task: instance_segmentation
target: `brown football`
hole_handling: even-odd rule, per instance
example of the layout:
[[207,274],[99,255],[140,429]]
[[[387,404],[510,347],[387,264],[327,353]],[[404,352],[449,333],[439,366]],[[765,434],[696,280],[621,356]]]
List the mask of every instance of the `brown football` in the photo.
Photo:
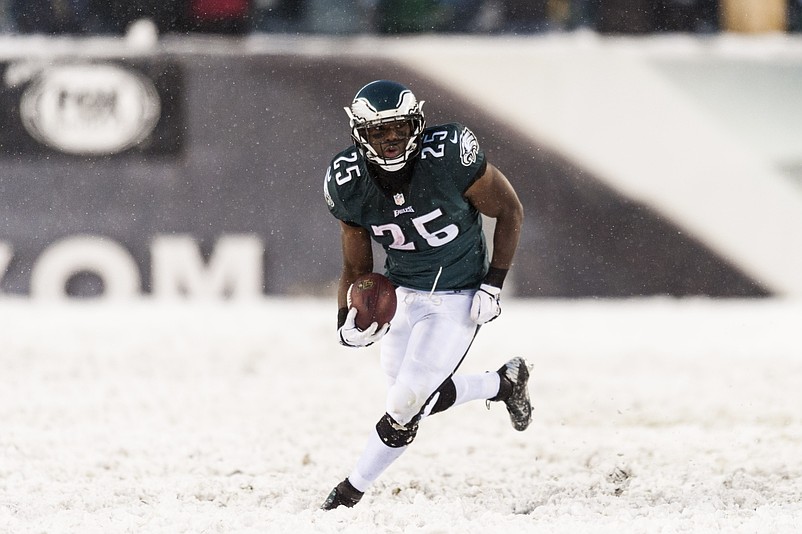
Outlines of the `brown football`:
[[357,309],[357,313],[355,321],[357,327],[361,330],[367,329],[373,322],[377,322],[380,327],[391,321],[395,314],[397,305],[397,300],[394,286],[388,278],[378,273],[368,273],[357,278],[349,289],[348,296],[348,305]]

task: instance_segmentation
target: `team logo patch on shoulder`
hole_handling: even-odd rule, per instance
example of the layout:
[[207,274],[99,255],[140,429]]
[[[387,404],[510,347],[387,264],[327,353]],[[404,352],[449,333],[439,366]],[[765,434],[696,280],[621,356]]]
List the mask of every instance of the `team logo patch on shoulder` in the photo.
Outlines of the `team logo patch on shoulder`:
[[478,141],[474,133],[469,128],[464,128],[460,135],[460,158],[463,165],[467,167],[476,162],[479,149]]
[[333,208],[335,204],[330,194],[328,187],[329,182],[331,178],[331,169],[329,168],[324,179],[323,190],[325,201],[329,208]]

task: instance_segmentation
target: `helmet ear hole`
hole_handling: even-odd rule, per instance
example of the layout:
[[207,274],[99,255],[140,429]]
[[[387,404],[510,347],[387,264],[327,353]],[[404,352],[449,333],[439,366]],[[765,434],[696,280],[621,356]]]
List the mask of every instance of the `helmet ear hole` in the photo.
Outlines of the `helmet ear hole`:
[[[366,85],[358,91],[350,106],[345,109],[350,120],[351,134],[355,144],[362,150],[367,160],[391,172],[399,170],[420,152],[422,133],[425,127],[425,118],[421,108],[424,102],[418,102],[411,90],[399,83],[387,80],[377,80]],[[370,144],[366,128],[400,120],[410,121],[411,127],[410,136],[405,148],[399,156],[392,158],[383,158]]]

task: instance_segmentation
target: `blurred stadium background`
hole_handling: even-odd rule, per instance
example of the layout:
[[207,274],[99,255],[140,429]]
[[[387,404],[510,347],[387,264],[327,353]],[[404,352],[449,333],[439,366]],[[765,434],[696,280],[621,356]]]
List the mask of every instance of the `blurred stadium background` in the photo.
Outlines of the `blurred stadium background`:
[[425,100],[428,122],[461,121],[476,131],[490,159],[508,175],[518,190],[528,214],[510,293],[522,297],[625,297],[650,295],[736,297],[799,296],[802,292],[802,69],[801,4],[795,0],[559,0],[516,2],[468,0],[353,1],[205,0],[121,2],[1,0],[0,130],[0,295],[45,298],[130,298],[142,295],[248,299],[259,295],[333,296],[340,265],[338,228],[324,206],[320,189],[328,159],[350,142],[343,108],[361,85],[376,78],[398,78]]

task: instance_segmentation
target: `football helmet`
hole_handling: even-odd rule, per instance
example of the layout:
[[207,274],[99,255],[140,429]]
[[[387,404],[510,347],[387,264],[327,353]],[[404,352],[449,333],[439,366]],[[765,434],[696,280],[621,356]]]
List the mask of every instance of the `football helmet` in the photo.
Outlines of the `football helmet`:
[[[366,85],[357,92],[350,106],[344,108],[350,119],[351,134],[355,143],[363,152],[367,160],[376,164],[387,171],[394,172],[399,170],[421,151],[421,136],[425,126],[425,118],[422,111],[423,101],[418,101],[410,89],[399,83],[387,80],[377,80]],[[368,129],[397,121],[406,121],[410,124],[409,137],[402,138],[403,146],[400,154],[394,157],[388,157],[374,148],[369,141]]]

